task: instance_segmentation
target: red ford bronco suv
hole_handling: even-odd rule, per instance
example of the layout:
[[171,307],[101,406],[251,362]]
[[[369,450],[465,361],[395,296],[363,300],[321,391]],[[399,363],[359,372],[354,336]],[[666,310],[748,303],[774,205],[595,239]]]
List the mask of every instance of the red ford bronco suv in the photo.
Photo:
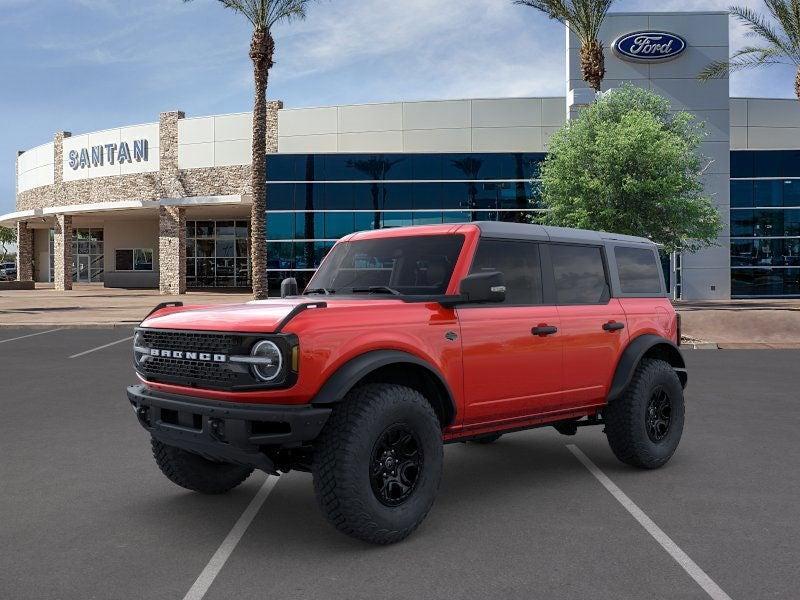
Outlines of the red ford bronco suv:
[[179,486],[204,493],[223,493],[240,484],[257,468],[274,475],[292,469],[311,472],[321,512],[342,532],[373,543],[392,543],[407,537],[430,511],[440,482],[444,442],[494,442],[504,433],[549,425],[570,436],[581,426],[603,425],[613,453],[625,464],[657,469],[669,460],[682,437],[686,368],[679,349],[679,322],[666,293],[656,246],[648,240],[612,234],[518,224],[482,222],[360,232],[336,243],[301,296],[293,280],[285,280],[282,298],[237,305],[205,307],[161,305],[143,321],[134,336],[134,365],[141,383],[128,388],[128,397],[142,426],[151,434],[154,457],[163,474]]

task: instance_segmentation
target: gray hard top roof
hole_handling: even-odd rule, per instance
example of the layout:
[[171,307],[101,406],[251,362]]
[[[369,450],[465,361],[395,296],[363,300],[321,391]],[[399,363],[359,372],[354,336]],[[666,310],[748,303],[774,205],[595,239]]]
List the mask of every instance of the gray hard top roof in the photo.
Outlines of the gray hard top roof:
[[571,243],[603,245],[607,242],[619,242],[635,244],[645,244],[651,246],[655,245],[652,241],[645,238],[605,232],[528,224],[486,221],[474,222],[481,231],[482,236],[488,237]]

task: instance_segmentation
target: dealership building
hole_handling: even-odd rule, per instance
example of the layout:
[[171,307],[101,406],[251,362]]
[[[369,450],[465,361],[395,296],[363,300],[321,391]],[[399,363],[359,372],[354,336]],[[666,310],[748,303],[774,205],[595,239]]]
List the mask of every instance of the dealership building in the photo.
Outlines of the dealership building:
[[[253,235],[267,235],[270,289],[275,292],[281,279],[290,275],[305,283],[337,239],[356,230],[476,220],[526,221],[539,209],[537,174],[551,135],[594,97],[580,77],[577,39],[566,33],[567,68],[564,97],[442,100],[289,109],[276,100],[268,104],[266,232],[250,230],[250,173],[252,122],[250,113],[194,117],[175,111],[161,113],[157,122],[75,135],[65,132],[17,156],[16,212],[0,216],[0,224],[18,228],[18,279],[53,283],[56,289],[70,289],[74,281],[124,288],[158,288],[172,294],[195,288],[241,288],[250,286],[249,246]],[[627,81],[666,96],[674,110],[688,110],[708,125],[701,151],[711,162],[703,177],[705,191],[720,212],[724,226],[716,245],[694,254],[671,257],[669,275],[674,295],[686,300],[800,296],[800,104],[795,100],[730,97],[728,79],[700,83],[695,76],[711,61],[729,57],[729,22],[727,13],[610,13],[600,36],[606,46],[606,90]]]

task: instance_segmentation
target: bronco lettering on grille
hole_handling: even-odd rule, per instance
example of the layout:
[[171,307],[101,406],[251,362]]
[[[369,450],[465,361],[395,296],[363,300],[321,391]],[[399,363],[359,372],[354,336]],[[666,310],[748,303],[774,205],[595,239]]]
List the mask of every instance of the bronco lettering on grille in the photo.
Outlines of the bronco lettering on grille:
[[228,356],[224,354],[216,354],[181,351],[162,349],[149,349],[149,354],[154,357],[160,357],[187,360],[197,360],[207,362],[214,362],[223,363],[228,361]]

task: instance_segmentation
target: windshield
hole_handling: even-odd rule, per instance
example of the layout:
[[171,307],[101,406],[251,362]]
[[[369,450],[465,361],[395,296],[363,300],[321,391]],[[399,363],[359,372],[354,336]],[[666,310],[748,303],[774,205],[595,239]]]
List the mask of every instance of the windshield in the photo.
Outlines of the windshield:
[[333,293],[338,294],[375,293],[411,295],[441,295],[445,293],[464,241],[464,235],[436,235],[429,236],[389,237],[351,241],[337,244],[323,262],[310,282],[305,293]]

